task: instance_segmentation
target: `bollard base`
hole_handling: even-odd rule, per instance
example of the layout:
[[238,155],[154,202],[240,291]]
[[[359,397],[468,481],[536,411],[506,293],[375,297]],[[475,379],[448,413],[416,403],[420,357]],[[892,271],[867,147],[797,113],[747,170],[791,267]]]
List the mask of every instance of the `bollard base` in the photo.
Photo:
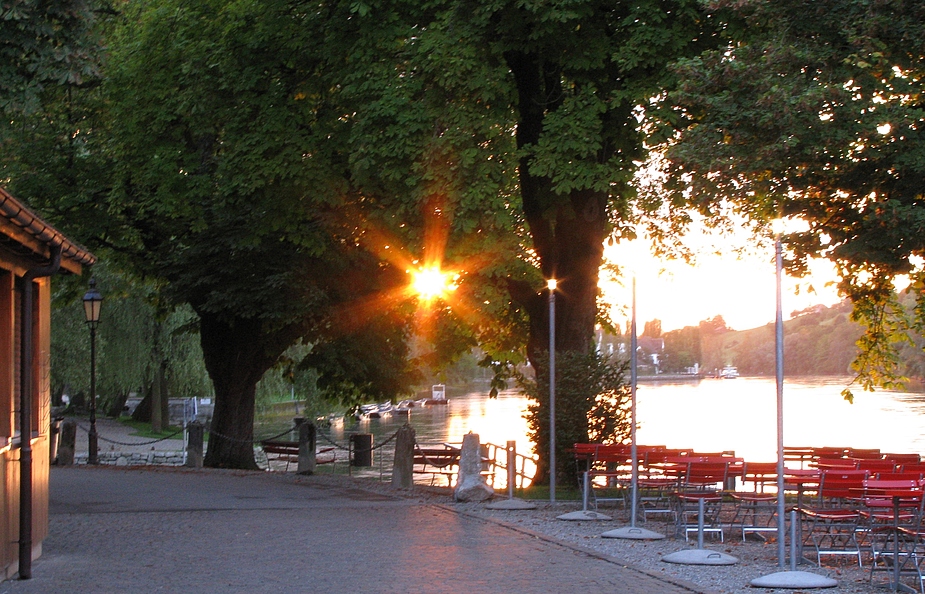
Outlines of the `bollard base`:
[[572,512],[557,516],[557,519],[568,521],[593,521],[612,520],[611,516],[588,510]]
[[667,538],[663,534],[642,528],[628,526],[601,533],[601,538],[612,538],[638,540],[661,540]]

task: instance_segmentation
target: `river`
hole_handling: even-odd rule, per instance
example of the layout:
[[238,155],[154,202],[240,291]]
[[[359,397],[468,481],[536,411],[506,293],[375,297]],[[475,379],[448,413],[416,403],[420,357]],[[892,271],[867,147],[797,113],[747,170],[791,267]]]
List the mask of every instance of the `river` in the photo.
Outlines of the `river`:
[[[740,378],[731,380],[707,379],[699,381],[664,383],[640,383],[637,391],[639,428],[636,436],[639,443],[714,452],[731,450],[748,461],[772,461],[776,459],[776,390],[774,378]],[[855,404],[846,403],[840,393],[851,379],[842,377],[787,379],[784,390],[784,441],[787,446],[819,446],[877,448],[884,452],[925,452],[925,393],[882,390],[872,393],[855,390]],[[466,432],[479,433],[481,441],[504,445],[507,440],[514,440],[520,453],[532,453],[533,446],[527,436],[527,425],[523,415],[530,401],[513,391],[503,392],[493,400],[483,391],[472,392],[448,396],[448,405],[416,407],[408,414],[390,414],[378,419],[363,419],[355,423],[338,422],[322,432],[339,443],[344,443],[351,432],[372,433],[377,444],[391,435],[402,423],[411,421],[420,443],[459,443]]]

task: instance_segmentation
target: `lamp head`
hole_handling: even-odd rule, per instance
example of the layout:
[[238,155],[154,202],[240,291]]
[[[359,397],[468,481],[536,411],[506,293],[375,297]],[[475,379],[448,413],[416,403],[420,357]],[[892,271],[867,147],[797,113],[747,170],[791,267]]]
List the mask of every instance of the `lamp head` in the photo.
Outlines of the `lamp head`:
[[91,278],[89,289],[83,297],[83,301],[86,323],[93,329],[99,324],[101,308],[103,298],[101,294],[97,289],[95,279]]
[[547,288],[551,291],[555,291],[557,288],[557,280],[553,278],[547,280]]

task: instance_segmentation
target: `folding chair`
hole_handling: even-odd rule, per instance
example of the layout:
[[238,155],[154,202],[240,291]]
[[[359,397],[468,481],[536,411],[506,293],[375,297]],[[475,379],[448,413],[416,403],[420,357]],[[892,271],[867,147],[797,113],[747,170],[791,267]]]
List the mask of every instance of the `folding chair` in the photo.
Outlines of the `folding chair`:
[[742,470],[742,481],[744,486],[750,483],[754,486],[752,490],[730,492],[730,495],[735,504],[735,510],[731,524],[740,527],[744,542],[748,533],[755,533],[761,536],[763,532],[777,532],[775,520],[777,513],[777,493],[764,493],[765,484],[777,484],[777,462],[744,462]]
[[723,529],[719,521],[722,508],[722,486],[727,483],[729,462],[702,461],[691,461],[681,477],[680,487],[675,496],[677,507],[677,525],[679,534],[683,534],[687,541],[691,532],[697,532],[699,528],[699,519],[700,501],[704,501],[703,533],[719,534],[720,542],[724,541]]
[[902,573],[918,572],[918,563],[914,563],[914,568],[907,564],[914,554],[916,537],[910,540],[909,536],[918,532],[921,525],[923,505],[925,501],[923,497],[923,481],[915,479],[884,480],[874,479],[864,481],[864,496],[861,517],[866,523],[858,533],[868,535],[871,558],[869,579],[872,583],[874,573],[878,571],[888,572],[891,582],[897,583]]
[[863,495],[863,481],[869,477],[868,471],[850,470],[823,470],[821,475],[817,506],[797,509],[802,522],[804,519],[810,525],[804,532],[801,548],[811,545],[816,552],[816,564],[821,565],[822,556],[850,556],[856,559],[860,568],[862,564],[861,548],[856,536],[860,519],[859,504]]

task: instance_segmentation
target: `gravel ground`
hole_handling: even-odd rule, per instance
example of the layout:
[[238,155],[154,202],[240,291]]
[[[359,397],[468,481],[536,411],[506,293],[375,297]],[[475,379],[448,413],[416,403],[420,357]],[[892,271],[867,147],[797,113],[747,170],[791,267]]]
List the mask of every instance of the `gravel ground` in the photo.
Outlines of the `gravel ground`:
[[[491,510],[483,503],[456,503],[449,489],[417,487],[412,491],[393,490],[388,484],[364,480],[365,488],[410,497],[503,524],[515,529],[606,555],[652,574],[669,576],[695,584],[708,593],[738,594],[764,592],[791,592],[795,590],[755,588],[749,585],[750,580],[780,571],[777,562],[777,544],[772,538],[766,542],[751,534],[744,543],[737,534],[728,533],[724,543],[709,536],[705,537],[705,548],[726,553],[739,559],[738,563],[728,566],[700,566],[666,563],[661,560],[665,555],[687,548],[696,548],[696,537],[689,542],[674,537],[674,524],[650,519],[647,523],[637,525],[669,536],[665,540],[643,541],[601,538],[602,533],[628,524],[628,515],[620,507],[600,509],[614,518],[609,521],[565,521],[557,519],[559,515],[580,509],[580,505],[573,502],[535,502],[538,509],[525,511]],[[883,590],[886,585],[885,574],[879,572],[871,585],[867,566],[862,568],[841,558],[820,568],[808,564],[800,565],[797,570],[811,572],[835,579],[839,585],[824,591],[850,594],[869,594]]]

